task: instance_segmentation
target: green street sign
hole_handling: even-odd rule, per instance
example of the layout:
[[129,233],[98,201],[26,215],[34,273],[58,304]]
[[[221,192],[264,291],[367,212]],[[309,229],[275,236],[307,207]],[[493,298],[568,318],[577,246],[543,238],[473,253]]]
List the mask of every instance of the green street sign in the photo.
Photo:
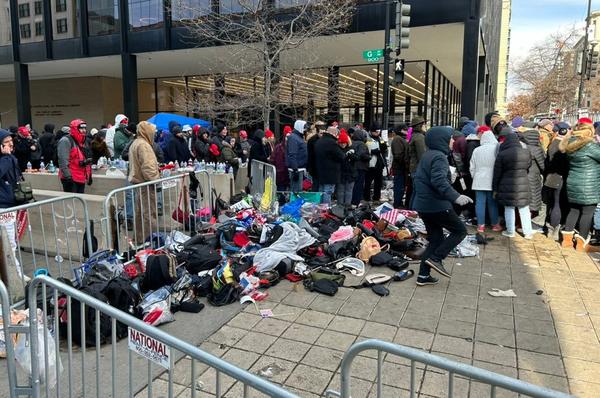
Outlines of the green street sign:
[[366,50],[362,52],[363,57],[367,62],[374,63],[379,62],[380,58],[384,56],[384,50],[382,49],[372,49],[370,50]]

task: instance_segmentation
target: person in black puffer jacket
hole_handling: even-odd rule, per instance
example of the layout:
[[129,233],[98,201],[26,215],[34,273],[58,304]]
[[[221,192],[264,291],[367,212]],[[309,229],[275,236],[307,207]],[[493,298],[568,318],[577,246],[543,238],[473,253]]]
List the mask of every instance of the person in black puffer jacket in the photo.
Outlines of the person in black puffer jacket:
[[317,142],[315,146],[315,154],[316,166],[318,171],[319,191],[323,192],[322,203],[331,203],[331,198],[336,186],[341,180],[341,165],[345,158],[345,154],[337,142],[338,129],[335,127],[329,127],[326,132]]
[[351,133],[352,145],[358,158],[355,163],[356,173],[356,177],[353,188],[352,199],[352,205],[358,206],[363,197],[364,189],[365,176],[369,166],[370,156],[369,150],[365,143],[367,134],[363,129],[354,129],[350,128]]
[[[430,275],[431,268],[446,277],[450,277],[450,272],[446,270],[442,262],[452,250],[463,240],[467,233],[466,228],[453,208],[453,204],[464,206],[473,202],[470,198],[457,192],[450,183],[450,172],[448,158],[451,148],[451,138],[453,130],[449,127],[433,127],[425,135],[424,142],[428,149],[421,158],[414,175],[414,198],[413,205],[426,227],[429,244],[421,257],[421,263],[416,284],[420,286],[437,284],[438,280]],[[444,234],[444,228],[451,233],[447,238]]]
[[494,195],[498,204],[505,206],[505,214],[506,230],[501,233],[507,237],[515,237],[515,208],[518,208],[524,235],[526,239],[532,239],[533,233],[531,223],[531,216],[529,207],[531,196],[528,172],[531,166],[531,155],[528,149],[524,148],[521,144],[518,137],[515,133],[506,131],[505,138],[499,148],[499,152],[494,165],[493,188]]
[[540,143],[540,133],[536,130],[528,130],[523,133],[520,140],[525,143],[531,155],[532,161],[528,176],[531,196],[530,203],[530,211],[536,213],[540,211],[542,204],[542,175],[545,169],[545,155]]
[[544,186],[542,192],[543,199],[547,206],[546,219],[547,236],[552,238],[553,240],[558,241],[559,237],[560,228],[564,223],[569,210],[568,198],[566,192],[565,185],[569,170],[569,161],[566,153],[562,153],[559,149],[559,146],[564,137],[570,130],[570,126],[566,122],[557,124],[558,131],[548,147],[547,156],[545,160],[545,171],[546,173]]

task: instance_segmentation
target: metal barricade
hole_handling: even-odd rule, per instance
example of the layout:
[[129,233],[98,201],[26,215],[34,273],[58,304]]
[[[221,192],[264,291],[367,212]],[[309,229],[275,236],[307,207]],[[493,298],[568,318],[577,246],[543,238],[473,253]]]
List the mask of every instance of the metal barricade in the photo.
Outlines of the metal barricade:
[[250,194],[254,197],[260,200],[262,197],[267,187],[267,181],[270,181],[271,197],[270,203],[275,204],[277,196],[276,175],[276,169],[274,165],[262,162],[253,159],[249,167],[251,167],[250,174]]
[[[14,257],[14,264],[6,264],[10,267],[15,266],[24,272],[18,272],[20,281],[24,287],[26,280],[25,274],[30,276],[40,269],[45,269],[52,277],[66,277],[70,279],[74,276],[72,271],[83,259],[85,250],[92,252],[92,243],[90,229],[90,221],[87,202],[77,195],[67,195],[65,196],[44,200],[6,209],[0,209],[0,223],[7,233]],[[10,297],[15,298],[9,284]]]
[[[444,370],[448,372],[447,397],[453,397],[455,384],[457,375],[489,386],[489,397],[496,397],[499,388],[532,397],[541,398],[567,398],[572,396],[561,392],[541,387],[516,379],[464,364],[419,350],[379,340],[371,339],[353,345],[343,356],[341,366],[341,388],[340,393],[329,389],[326,393],[326,397],[351,398],[351,366],[356,356],[365,351],[370,350],[377,350],[377,371],[376,378],[377,398],[382,397],[383,385],[382,369],[384,365],[383,357],[385,353],[405,358],[410,361],[410,367],[406,367],[410,377],[409,383],[410,397],[415,397],[420,390],[417,379],[417,362],[435,368]],[[475,396],[484,396],[482,393]],[[456,394],[463,397],[462,393]],[[398,374],[398,378],[403,376]]]
[[4,348],[6,352],[6,359],[7,375],[9,387],[9,397],[16,397],[17,380],[16,371],[16,364],[12,334],[17,332],[20,328],[18,326],[12,325],[10,313],[10,300],[8,292],[5,285],[0,280],[0,302],[2,314],[2,330],[4,338]]
[[204,171],[194,172],[199,184],[197,199],[190,197],[190,187],[191,179],[188,174],[180,174],[153,181],[128,186],[111,191],[104,200],[103,211],[102,229],[105,240],[103,244],[104,248],[111,249],[121,252],[130,249],[138,248],[150,239],[154,247],[160,246],[152,239],[158,239],[156,234],[168,235],[172,230],[189,231],[196,228],[198,223],[208,221],[209,215],[205,217],[196,216],[196,211],[202,208],[212,208],[212,180],[208,172]]
[[[222,376],[227,376],[242,384],[243,397],[247,397],[251,389],[272,397],[297,397],[282,388],[206,352],[134,317],[67,285],[45,276],[38,276],[32,282],[29,289],[30,320],[36,313],[36,297],[39,289],[44,296],[50,288],[51,304],[43,304],[43,314],[58,314],[61,310],[57,304],[59,296],[66,297],[66,333],[59,328],[58,317],[43,316],[42,323],[47,332],[49,324],[54,331],[53,336],[49,333],[42,333],[43,341],[39,341],[37,326],[32,321],[30,343],[32,358],[37,358],[38,349],[43,351],[43,372],[42,361],[32,360],[31,387],[31,397],[38,398],[45,389],[45,396],[67,397],[78,396],[125,396],[132,397],[145,388],[149,398],[153,396],[153,383],[163,372],[167,373],[167,397],[175,396],[174,379],[181,380],[183,367],[175,367],[175,359],[187,356],[191,361],[190,368],[186,370],[184,377],[190,376],[191,389],[185,396],[195,397],[201,393],[196,391],[196,381],[202,368],[205,376],[214,374],[214,390],[209,394],[202,391],[202,395],[214,395],[220,398],[224,392]],[[72,303],[80,304],[81,320],[90,308],[95,321],[95,344],[91,347],[81,346],[76,352],[73,348]],[[55,366],[57,382],[53,388],[40,381],[50,379],[49,364],[48,338],[54,338],[57,343],[55,355],[61,357],[64,370],[59,373],[59,366]],[[111,324],[111,335],[106,345],[102,346],[99,339],[101,317]],[[117,322],[128,327],[127,341],[117,342]],[[132,345],[141,344],[148,352],[156,354],[142,356],[132,352]],[[81,322],[81,337],[86,335],[85,322]],[[165,370],[154,362],[162,364]]]

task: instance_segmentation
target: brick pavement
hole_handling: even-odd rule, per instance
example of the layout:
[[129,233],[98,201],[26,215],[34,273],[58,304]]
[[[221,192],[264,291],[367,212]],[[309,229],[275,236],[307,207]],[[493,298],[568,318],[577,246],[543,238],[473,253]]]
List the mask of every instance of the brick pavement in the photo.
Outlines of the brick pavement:
[[[582,397],[600,397],[600,274],[598,266],[590,256],[570,250],[561,250],[558,245],[539,235],[531,242],[518,237],[511,241],[496,234],[495,240],[483,249],[479,258],[447,259],[454,275],[451,280],[441,278],[440,285],[416,288],[415,279],[389,283],[390,296],[381,298],[369,290],[341,289],[334,298],[306,291],[302,285],[284,281],[269,290],[269,299],[259,304],[260,308],[272,308],[276,318],[261,319],[252,305],[247,307],[200,346],[204,349],[254,373],[272,369],[271,380],[304,397],[320,397],[328,387],[339,390],[339,366],[342,355],[352,344],[367,338],[376,338],[425,350],[438,355]],[[384,396],[395,397],[408,396],[410,369],[406,360],[387,354],[383,369]],[[357,358],[353,366],[352,397],[375,397],[375,353],[367,352]],[[417,365],[419,397],[446,396],[447,377],[439,370]],[[191,360],[184,359],[176,364],[175,392],[181,397],[191,396]],[[489,387],[457,377],[454,384],[456,397],[480,397],[489,395]],[[214,372],[197,363],[196,387],[204,393],[215,393]],[[222,390],[229,397],[242,397],[242,385],[223,375]],[[517,298],[496,298],[486,294],[490,288],[514,289]],[[155,393],[166,390],[167,375],[154,382]],[[507,391],[499,391],[498,397],[517,396]],[[349,277],[346,284],[358,283],[357,278]],[[256,391],[250,396],[261,396]]]

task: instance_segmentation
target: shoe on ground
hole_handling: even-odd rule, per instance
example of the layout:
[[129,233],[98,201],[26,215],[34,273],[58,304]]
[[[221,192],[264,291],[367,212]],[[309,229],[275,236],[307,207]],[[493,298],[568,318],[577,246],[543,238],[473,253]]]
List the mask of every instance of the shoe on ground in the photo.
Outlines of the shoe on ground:
[[515,237],[515,233],[514,232],[512,233],[506,230],[501,232],[502,236],[504,236],[509,238],[513,238]]
[[445,268],[441,261],[436,261],[429,259],[428,259],[424,262],[428,265],[434,270],[443,276],[449,278],[451,277],[451,273],[447,270]]
[[492,226],[492,231],[496,232],[500,232],[503,231],[503,227],[499,224],[495,224],[497,225]]
[[486,232],[485,231],[485,225],[479,225],[477,228],[477,232],[482,233]]
[[434,285],[438,283],[440,281],[436,278],[431,276],[423,277],[419,276],[417,279],[416,284],[417,286],[421,286]]
[[525,238],[523,239],[532,240],[534,235],[534,234],[529,234],[531,235],[526,235],[522,236]]

